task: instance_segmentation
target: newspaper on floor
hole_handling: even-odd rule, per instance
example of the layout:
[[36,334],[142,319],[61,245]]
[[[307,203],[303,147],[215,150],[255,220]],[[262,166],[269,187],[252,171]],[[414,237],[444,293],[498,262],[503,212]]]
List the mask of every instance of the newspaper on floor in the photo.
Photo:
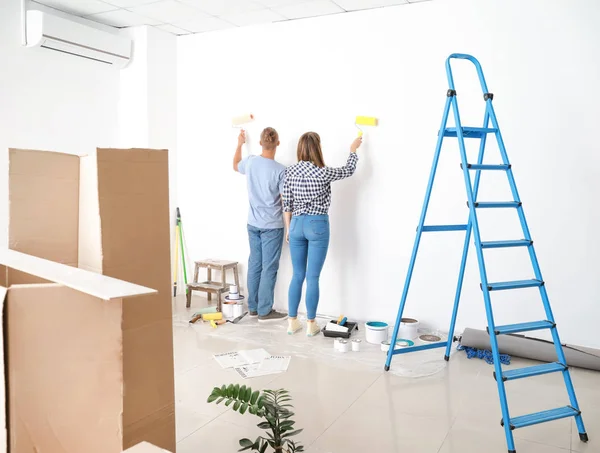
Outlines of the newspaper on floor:
[[290,356],[269,356],[260,362],[242,366],[234,367],[235,371],[244,379],[274,374],[278,374],[287,371],[291,358]]
[[216,354],[212,357],[220,364],[222,368],[234,368],[259,363],[264,359],[271,356],[265,349],[256,349],[252,350],[248,350],[238,351]]

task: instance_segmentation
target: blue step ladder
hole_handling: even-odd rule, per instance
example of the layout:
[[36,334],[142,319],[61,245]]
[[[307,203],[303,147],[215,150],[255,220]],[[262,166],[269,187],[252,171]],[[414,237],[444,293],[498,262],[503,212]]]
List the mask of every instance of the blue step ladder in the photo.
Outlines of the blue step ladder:
[[[581,441],[587,443],[588,439],[555,322],[527,223],[493,106],[493,95],[488,90],[480,63],[472,56],[464,54],[451,54],[446,61],[446,70],[449,87],[441,125],[423,206],[395,325],[384,369],[389,370],[394,355],[429,349],[446,347],[445,360],[449,361],[471,235],[473,233],[478,262],[491,346],[494,360],[494,378],[496,379],[502,414],[501,424],[504,429],[509,453],[516,453],[512,431],[519,428],[574,416]],[[447,342],[430,343],[404,348],[394,348],[396,343],[422,233],[423,232],[465,231],[464,246]],[[457,225],[424,225],[444,137],[458,137],[462,169],[468,198],[469,216],[467,224]],[[511,418],[506,396],[505,382],[555,372],[562,372],[571,405],[559,408]],[[543,329],[550,330],[558,358],[557,362],[507,371],[503,371],[496,336]],[[546,320],[499,326],[495,326],[490,292],[523,288],[538,287],[546,314]],[[463,127],[461,123],[455,87],[450,63],[452,59],[469,60],[476,68],[485,101],[485,113],[482,127]],[[534,271],[535,279],[506,282],[488,282],[483,251],[489,248],[527,247]],[[477,214],[478,209],[516,209],[525,239],[485,242],[481,240]],[[502,171],[506,173],[512,194],[512,200],[503,202],[484,202],[476,201],[482,171]],[[488,134],[495,134],[502,160],[501,164],[482,164]],[[477,163],[468,163],[464,139],[480,139]],[[457,127],[446,127],[451,107]],[[475,177],[472,185],[470,172],[475,172]]]

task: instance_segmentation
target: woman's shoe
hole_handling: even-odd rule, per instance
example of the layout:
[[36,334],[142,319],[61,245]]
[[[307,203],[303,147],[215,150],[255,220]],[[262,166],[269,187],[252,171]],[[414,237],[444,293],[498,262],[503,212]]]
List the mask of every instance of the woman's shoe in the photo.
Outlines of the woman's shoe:
[[320,331],[321,330],[316,321],[312,321],[307,322],[307,329],[306,334],[308,337],[312,337],[318,335]]
[[287,331],[288,335],[292,335],[302,329],[302,325],[298,319],[296,318],[289,318],[288,321],[288,329]]

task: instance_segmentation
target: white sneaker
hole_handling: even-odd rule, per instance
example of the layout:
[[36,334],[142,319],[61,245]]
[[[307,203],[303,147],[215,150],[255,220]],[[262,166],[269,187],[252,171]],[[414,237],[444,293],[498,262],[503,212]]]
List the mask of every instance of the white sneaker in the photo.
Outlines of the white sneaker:
[[287,332],[289,336],[297,332],[302,329],[302,325],[298,319],[296,318],[289,318],[288,321],[288,328]]
[[312,322],[307,322],[307,327],[306,334],[308,337],[312,337],[317,335],[319,334],[321,330],[319,326],[316,321]]

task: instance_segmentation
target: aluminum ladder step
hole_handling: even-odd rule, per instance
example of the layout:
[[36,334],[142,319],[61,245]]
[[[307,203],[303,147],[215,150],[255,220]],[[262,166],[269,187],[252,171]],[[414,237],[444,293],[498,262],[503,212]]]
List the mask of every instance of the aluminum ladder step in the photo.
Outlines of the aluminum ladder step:
[[[481,138],[485,136],[490,133],[496,133],[499,129],[492,128],[470,127],[462,127],[463,138]],[[458,137],[457,127],[451,127],[444,130],[444,137]]]
[[524,247],[527,247],[533,244],[533,240],[520,239],[522,240],[513,240],[491,241],[481,242],[481,248],[485,249],[496,248]]
[[[550,329],[554,328],[556,324],[547,320],[538,321],[505,325],[501,326],[495,326],[494,331],[496,335],[503,335],[524,332],[539,330]],[[489,328],[485,328],[487,329],[489,334]]]
[[[512,370],[502,371],[502,377],[503,381],[513,380],[535,376],[552,373],[565,371],[567,368],[566,366],[558,362],[550,363],[532,366]],[[496,380],[496,374],[494,371],[494,377]]]
[[[511,430],[525,427],[546,422],[580,415],[581,412],[570,406],[567,406],[559,408],[553,409],[511,418],[509,425]],[[504,426],[503,419],[500,423]]]
[[494,291],[505,290],[526,288],[533,287],[539,287],[544,285],[544,282],[539,280],[533,279],[528,280],[524,280],[503,282],[488,283],[487,289],[490,291]]
[[[472,170],[503,170],[505,171],[511,168],[511,164],[467,164],[467,169]],[[463,168],[463,164],[460,164],[460,167]]]
[[[501,200],[497,202],[475,202],[474,204],[475,208],[519,208],[522,204],[521,202],[513,201],[502,202]],[[467,207],[469,204],[467,201]]]

